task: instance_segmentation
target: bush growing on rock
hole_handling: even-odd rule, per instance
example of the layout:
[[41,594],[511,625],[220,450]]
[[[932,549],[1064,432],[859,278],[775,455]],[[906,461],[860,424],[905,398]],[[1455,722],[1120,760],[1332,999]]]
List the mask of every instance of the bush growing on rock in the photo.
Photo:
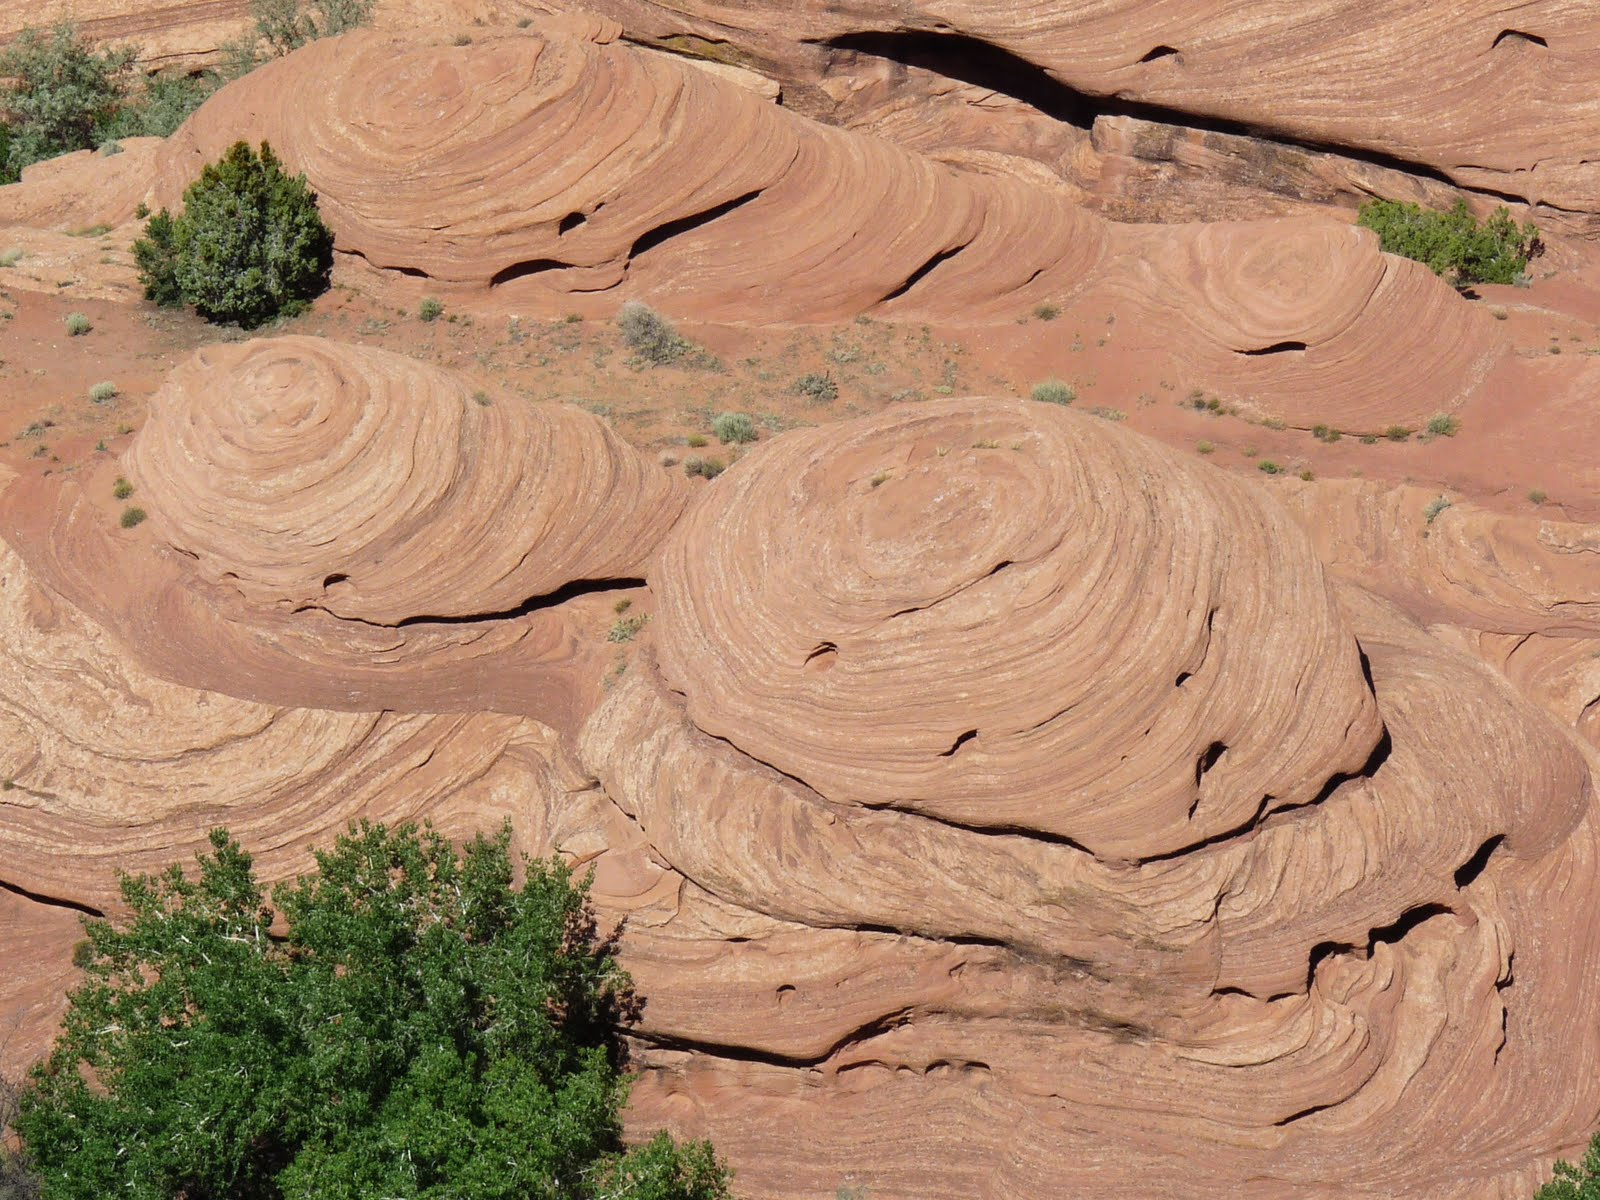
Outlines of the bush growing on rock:
[[1591,1140],[1581,1163],[1576,1165],[1561,1161],[1556,1162],[1553,1171],[1553,1179],[1540,1188],[1534,1200],[1600,1200],[1600,1133]]
[[104,131],[124,101],[124,82],[137,52],[129,46],[99,54],[78,38],[72,24],[60,24],[47,34],[27,28],[0,57],[0,78],[11,81],[0,95],[0,119],[5,125],[4,159],[0,161],[0,183],[15,181],[25,166],[72,151],[95,148],[104,138]]
[[194,879],[180,869],[123,880],[127,922],[85,921],[84,982],[74,993],[54,1052],[33,1074],[16,1126],[50,1197],[225,1198],[232,1200],[350,1200],[378,1196],[464,1200],[629,1196],[636,1200],[723,1200],[728,1176],[708,1144],[677,1145],[664,1136],[628,1152],[621,1145],[619,1114],[627,1089],[616,1026],[639,1011],[630,981],[597,931],[584,883],[558,861],[527,861],[524,885],[515,886],[508,828],[457,849],[431,830],[360,825],[317,857],[317,871],[272,892],[287,933],[280,939],[267,933],[275,920],[245,850],[218,829]]
[[1512,284],[1522,277],[1530,258],[1540,250],[1537,228],[1531,223],[1518,227],[1506,206],[1500,207],[1480,226],[1462,199],[1449,211],[1425,210],[1415,204],[1374,199],[1361,207],[1357,223],[1378,233],[1382,250],[1419,261],[1460,288],[1476,283]]
[[316,198],[303,177],[286,174],[268,144],[262,143],[259,155],[243,141],[234,144],[221,160],[204,168],[199,179],[185,192],[183,213],[174,219],[165,209],[151,218],[133,250],[147,298],[163,305],[188,304],[212,322],[233,322],[251,329],[279,315],[293,315],[328,287],[334,239],[318,215]]
[[26,166],[61,154],[100,147],[104,153],[118,153],[117,139],[139,136],[168,136],[221,84],[215,73],[153,75],[142,79],[131,69],[139,51],[131,45],[98,52],[69,24],[60,24],[47,34],[29,28],[0,57],[0,78],[11,80],[0,92],[0,183],[14,182]]

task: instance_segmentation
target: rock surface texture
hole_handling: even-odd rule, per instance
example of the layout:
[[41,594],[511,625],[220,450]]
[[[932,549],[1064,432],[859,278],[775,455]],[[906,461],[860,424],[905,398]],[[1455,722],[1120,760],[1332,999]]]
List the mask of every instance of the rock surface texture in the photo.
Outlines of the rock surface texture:
[[[1600,50],[1600,23],[1571,3],[1483,4],[915,3],[426,5],[418,0],[368,30],[316,43],[222,88],[171,139],[51,163],[0,194],[0,246],[23,230],[0,292],[19,328],[67,286],[123,314],[136,295],[125,252],[139,204],[174,206],[201,165],[246,136],[306,174],[336,239],[338,288],[314,313],[334,335],[444,296],[452,320],[404,327],[420,357],[305,334],[218,341],[182,316],[143,324],[194,339],[116,436],[73,459],[53,414],[16,436],[32,455],[0,488],[0,1070],[37,1058],[61,1013],[78,913],[116,913],[116,874],[186,859],[226,824],[273,879],[294,875],[349,819],[429,820],[453,836],[512,820],[518,847],[593,867],[595,899],[645,997],[629,1128],[712,1137],[751,1200],[1143,1197],[1494,1199],[1525,1196],[1600,1123],[1600,589],[1600,530],[1494,476],[1472,501],[1409,480],[1470,414],[1491,430],[1528,397],[1557,396],[1569,420],[1518,443],[1553,452],[1588,426],[1600,372],[1557,335],[1522,331],[1548,293],[1466,297],[1325,208],[1380,188],[1435,201],[1463,185],[1526,200],[1580,230],[1595,204],[1600,108],[1577,65]],[[656,306],[726,361],[648,375],[714,429],[709,395],[757,338],[791,338],[844,366],[907,343],[948,346],[948,374],[824,422],[820,403],[780,416],[776,369],[739,401],[762,416],[759,440],[709,483],[666,472],[680,443],[558,403],[555,383],[488,395],[467,372],[569,353],[586,318],[627,358],[610,321],[630,299]],[[1055,403],[959,393],[966,345],[988,370],[1010,353],[1055,372]],[[1260,457],[1255,438],[1392,453],[1387,477],[1331,478]],[[1119,225],[1188,186],[1159,163],[1216,172],[1220,221]],[[50,321],[50,354],[87,371],[98,346]],[[193,54],[233,6],[169,17]],[[1181,450],[1128,430],[1130,410],[1172,420]],[[1295,198],[1271,220],[1246,201],[1269,180]],[[1575,506],[1600,494],[1591,454],[1567,481]],[[1202,431],[1243,430],[1234,472]],[[136,498],[146,519],[121,523],[109,497]]]

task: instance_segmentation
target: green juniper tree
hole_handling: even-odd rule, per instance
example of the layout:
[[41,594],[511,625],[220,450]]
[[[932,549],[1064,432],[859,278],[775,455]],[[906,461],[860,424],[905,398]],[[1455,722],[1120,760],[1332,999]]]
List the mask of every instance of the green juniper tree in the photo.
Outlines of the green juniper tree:
[[317,857],[318,871],[274,890],[269,908],[246,851],[219,829],[193,880],[176,866],[159,877],[124,877],[127,922],[86,921],[85,982],[74,993],[55,1051],[33,1073],[16,1123],[49,1200],[368,1200],[377,1196],[426,1200],[726,1200],[728,1175],[707,1144],[677,1145],[664,1135],[630,1151],[621,1145],[619,1113],[628,1089],[616,1029],[639,1010],[630,983],[596,929],[586,889],[559,861],[527,861],[524,885],[515,887],[507,829],[457,849],[433,831],[362,824]]
[[1591,1140],[1581,1164],[1575,1165],[1560,1160],[1555,1164],[1553,1172],[1554,1178],[1543,1186],[1536,1194],[1535,1200],[1600,1200],[1600,1133]]
[[205,319],[253,328],[281,314],[294,314],[328,287],[334,239],[318,215],[317,198],[302,176],[285,173],[268,143],[261,143],[259,155],[243,141],[235,143],[218,162],[204,167],[200,178],[185,191],[183,212],[175,218],[165,209],[151,218],[133,250],[147,298],[164,305],[183,303],[193,306]]

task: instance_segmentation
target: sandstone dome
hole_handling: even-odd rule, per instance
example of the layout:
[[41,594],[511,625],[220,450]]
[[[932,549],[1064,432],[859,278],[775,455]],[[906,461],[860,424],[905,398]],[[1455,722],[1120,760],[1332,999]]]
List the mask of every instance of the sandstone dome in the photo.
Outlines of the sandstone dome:
[[213,582],[225,581],[257,603],[324,609],[336,616],[378,624],[505,612],[575,585],[636,577],[685,501],[683,489],[592,415],[570,406],[479,403],[461,379],[393,353],[292,336],[207,348],[172,373],[128,457],[129,476],[150,498],[153,528]]

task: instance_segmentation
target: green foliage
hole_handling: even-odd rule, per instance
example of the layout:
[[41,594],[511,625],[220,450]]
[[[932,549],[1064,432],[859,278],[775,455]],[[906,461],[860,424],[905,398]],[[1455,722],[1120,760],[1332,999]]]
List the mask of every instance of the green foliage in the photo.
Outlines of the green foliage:
[[1071,386],[1061,381],[1052,379],[1036,384],[1031,391],[1031,398],[1035,401],[1060,405],[1071,404],[1076,398],[1076,392]]
[[829,374],[812,372],[800,377],[794,382],[793,389],[796,393],[806,397],[811,403],[822,404],[832,403],[838,398],[839,392],[837,384]]
[[131,529],[143,523],[147,518],[147,513],[141,507],[131,506],[124,509],[119,520],[120,527],[124,529]]
[[1378,233],[1382,250],[1422,262],[1460,288],[1476,283],[1514,284],[1523,275],[1529,260],[1540,248],[1537,228],[1531,223],[1519,227],[1503,205],[1480,226],[1462,199],[1449,211],[1424,210],[1415,204],[1375,199],[1362,206],[1357,223]]
[[164,208],[148,220],[144,230],[144,237],[134,242],[132,249],[146,298],[164,307],[174,307],[183,304],[183,295],[177,281],[176,223]]
[[[25,1154],[16,1153],[0,1138],[0,1200],[39,1200],[41,1193],[41,1182]],[[10,1078],[0,1075],[0,1131],[9,1129],[18,1114],[22,1089]],[[11,783],[9,779],[3,782],[4,790],[10,790]]]
[[629,980],[598,933],[583,883],[558,861],[528,861],[524,885],[515,887],[509,828],[457,850],[433,831],[361,824],[317,857],[317,871],[272,892],[286,935],[268,936],[274,919],[245,850],[219,829],[193,880],[176,866],[159,876],[124,877],[125,924],[86,920],[85,982],[74,993],[55,1051],[34,1073],[17,1125],[53,1200],[221,1198],[232,1200],[410,1200],[578,1200],[627,1194],[632,1200],[726,1200],[728,1175],[707,1145],[678,1147],[665,1137],[624,1153],[618,1116],[627,1089],[615,1027],[639,1011]]
[[419,303],[418,318],[425,323],[431,323],[437,320],[444,312],[444,307],[441,301],[433,297],[426,297]]
[[665,317],[639,302],[631,301],[622,306],[617,319],[624,341],[640,361],[652,365],[663,365],[678,361],[690,348],[690,343],[678,334],[675,328]]
[[725,412],[718,415],[713,422],[713,431],[721,444],[743,444],[757,440],[757,432],[754,421],[748,414],[736,412]]
[[284,55],[316,39],[337,35],[370,23],[376,0],[284,0],[252,0],[251,8],[258,34],[272,55]]
[[1431,437],[1453,437],[1460,431],[1460,420],[1452,414],[1437,414],[1429,419],[1426,428],[1426,433]]
[[211,72],[195,74],[159,74],[148,77],[138,92],[132,94],[102,131],[103,137],[124,138],[145,136],[166,137],[173,133],[225,80]]
[[104,404],[115,398],[119,392],[116,386],[111,380],[93,384],[89,390],[89,399],[96,404]]
[[67,152],[93,148],[107,137],[106,131],[124,103],[124,80],[138,51],[130,46],[98,54],[78,38],[73,25],[64,23],[47,33],[27,28],[0,56],[0,78],[10,81],[0,92],[0,121],[5,125],[4,156],[0,161],[0,183],[15,181],[26,166]]
[[120,476],[114,481],[113,490],[113,496],[119,500],[124,500],[132,496],[135,490],[132,484],[124,477]]
[[1581,1164],[1575,1165],[1560,1160],[1553,1166],[1553,1179],[1536,1192],[1535,1200],[1600,1200],[1600,1133],[1591,1140]]
[[262,143],[259,156],[243,141],[234,144],[219,162],[206,166],[184,195],[184,212],[174,220],[164,209],[147,223],[144,237],[133,245],[146,297],[160,304],[186,303],[207,319],[253,328],[281,314],[293,315],[328,287],[334,240],[317,213],[316,198],[303,177],[286,174],[268,144]]
[[696,456],[685,460],[683,465],[686,474],[691,477],[698,477],[710,480],[715,478],[725,470],[725,465],[720,458],[704,458]]
[[90,332],[93,327],[91,322],[87,316],[81,313],[73,312],[66,316],[64,322],[69,336],[83,336]]
[[608,631],[607,640],[612,643],[626,643],[632,641],[648,622],[649,618],[647,614],[635,614],[619,618]]
[[1431,525],[1444,511],[1451,507],[1451,501],[1442,495],[1427,503],[1424,509],[1425,522]]

